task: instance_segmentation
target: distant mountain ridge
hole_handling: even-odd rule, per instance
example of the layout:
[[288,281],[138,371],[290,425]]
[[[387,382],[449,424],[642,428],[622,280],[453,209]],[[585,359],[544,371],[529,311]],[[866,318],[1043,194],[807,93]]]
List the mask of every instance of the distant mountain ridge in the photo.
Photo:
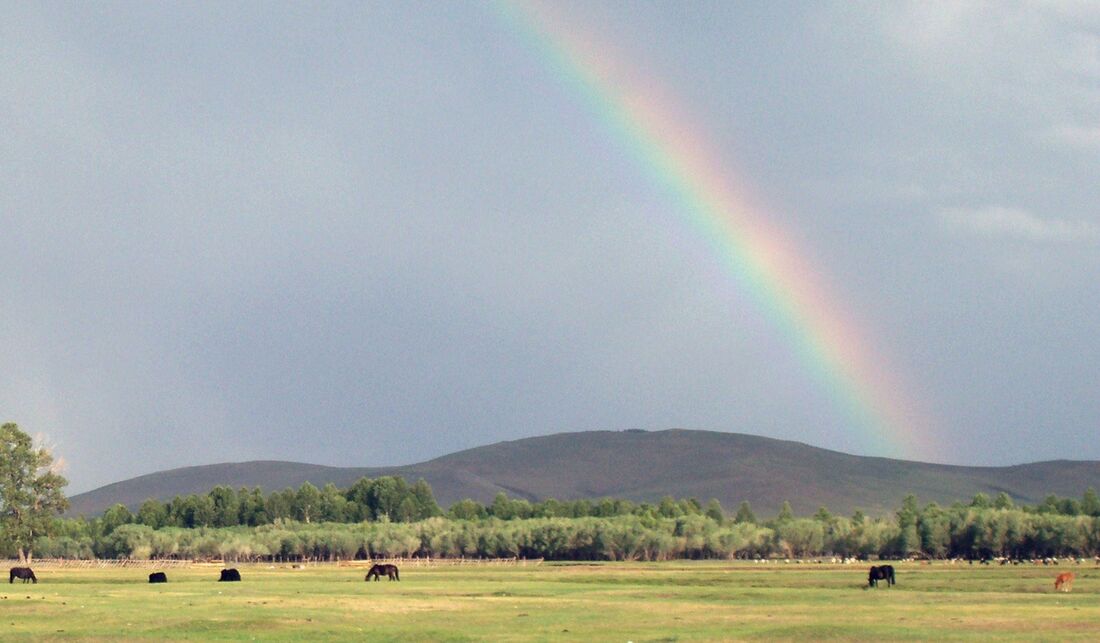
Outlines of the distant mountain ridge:
[[744,434],[678,429],[659,431],[589,431],[520,439],[469,449],[413,465],[368,468],[338,467],[279,461],[257,461],[193,466],[154,473],[111,484],[71,497],[70,515],[94,515],[119,502],[133,509],[149,498],[167,500],[179,494],[204,493],[216,485],[261,487],[267,492],[310,482],[319,487],[329,482],[344,488],[363,476],[401,475],[411,482],[424,477],[444,508],[465,497],[488,503],[498,491],[531,500],[613,497],[652,502],[666,495],[719,500],[728,511],[747,499],[759,515],[772,515],[786,499],[798,514],[809,514],[824,505],[834,512],[848,514],[858,509],[875,515],[896,510],[905,494],[915,493],[921,502],[935,501],[943,504],[970,499],[975,493],[1007,493],[1020,503],[1036,503],[1049,494],[1077,497],[1089,486],[1100,487],[1100,462],[1059,460],[1003,467],[976,467],[934,464],[846,454],[796,442]]

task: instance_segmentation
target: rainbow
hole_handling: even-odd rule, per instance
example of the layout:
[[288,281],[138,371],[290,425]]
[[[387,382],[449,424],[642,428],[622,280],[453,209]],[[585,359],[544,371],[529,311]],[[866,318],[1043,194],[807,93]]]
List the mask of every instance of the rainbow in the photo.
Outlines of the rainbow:
[[569,24],[544,5],[525,2],[502,2],[494,5],[508,26],[534,50],[551,72],[576,93],[643,170],[678,202],[677,214],[708,242],[739,287],[748,293],[777,327],[800,360],[840,408],[865,448],[875,455],[918,457],[934,455],[925,440],[929,422],[915,411],[916,406],[906,398],[896,375],[869,347],[868,334],[850,319],[804,256],[773,221],[754,205],[743,185],[725,171],[683,114],[651,78],[642,79],[613,55],[613,51],[586,38],[578,25]]

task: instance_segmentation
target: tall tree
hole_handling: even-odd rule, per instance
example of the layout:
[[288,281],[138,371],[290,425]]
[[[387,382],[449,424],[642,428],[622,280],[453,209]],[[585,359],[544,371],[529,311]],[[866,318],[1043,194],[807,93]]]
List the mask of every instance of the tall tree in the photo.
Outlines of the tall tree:
[[1085,492],[1081,504],[1081,513],[1096,517],[1100,517],[1100,496],[1098,496],[1096,491],[1093,487],[1089,487]]
[[319,511],[319,520],[326,522],[345,522],[347,517],[347,510],[349,503],[341,490],[336,487],[334,483],[330,482],[325,484],[321,491],[321,495]]
[[37,536],[48,535],[54,524],[53,516],[63,512],[69,505],[62,491],[68,481],[52,470],[53,458],[48,449],[34,445],[32,439],[14,423],[5,423],[0,428],[0,537],[16,550],[21,562],[28,562],[33,554],[32,546]]
[[166,506],[158,500],[154,498],[150,498],[143,502],[136,517],[136,522],[158,529],[166,525],[168,515],[168,510]]
[[713,520],[720,526],[724,523],[725,518],[723,509],[719,500],[712,498],[706,506],[705,513],[707,516]]
[[471,499],[464,499],[451,505],[448,511],[448,517],[455,520],[475,520],[484,518],[487,512],[481,504]]
[[208,494],[214,506],[214,527],[231,527],[239,524],[239,518],[240,502],[236,491],[230,486],[219,485],[214,487]]
[[744,523],[754,524],[758,521],[754,514],[748,501],[742,501],[735,516],[734,521],[737,524],[746,524]]
[[295,496],[295,501],[293,505],[294,511],[294,517],[299,520],[310,523],[320,515],[321,493],[314,485],[307,481],[302,484]]
[[441,515],[442,511],[434,497],[431,487],[424,479],[420,479],[412,485],[410,491],[418,506],[417,520],[425,519],[431,517]]
[[243,487],[238,491],[239,505],[239,517],[238,521],[239,525],[257,526],[271,522],[267,514],[265,500],[260,487],[250,488]]
[[125,505],[118,503],[109,508],[99,520],[103,536],[110,535],[117,527],[134,522],[134,516]]

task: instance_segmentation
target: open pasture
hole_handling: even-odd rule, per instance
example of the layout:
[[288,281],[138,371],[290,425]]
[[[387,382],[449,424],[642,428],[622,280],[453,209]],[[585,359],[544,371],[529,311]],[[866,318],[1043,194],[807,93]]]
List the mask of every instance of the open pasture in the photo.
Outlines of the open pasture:
[[[599,640],[616,641],[839,638],[978,639],[1095,639],[1100,631],[1100,569],[1093,566],[998,566],[896,563],[898,585],[865,590],[868,565],[759,565],[742,563],[681,561],[668,563],[546,564],[535,567],[410,567],[402,569],[400,581],[364,582],[365,568],[321,565],[300,569],[241,564],[242,583],[218,583],[218,567],[206,566],[167,570],[168,584],[147,584],[148,570],[40,568],[38,585],[9,584],[0,588],[0,625],[5,640],[211,638],[215,639],[524,640]],[[1054,592],[1053,581],[1059,571],[1074,571],[1077,577],[1071,593]]]

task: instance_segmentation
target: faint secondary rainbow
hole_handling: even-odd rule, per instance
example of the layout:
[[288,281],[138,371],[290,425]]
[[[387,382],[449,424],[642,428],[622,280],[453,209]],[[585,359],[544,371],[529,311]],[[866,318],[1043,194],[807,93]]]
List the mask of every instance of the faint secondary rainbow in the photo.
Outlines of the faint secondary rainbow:
[[506,22],[537,52],[547,67],[581,96],[595,115],[604,123],[644,171],[672,194],[680,206],[678,214],[711,244],[740,287],[748,292],[782,333],[799,358],[847,415],[865,448],[875,454],[910,457],[932,456],[934,452],[923,438],[928,422],[905,397],[896,376],[869,350],[868,336],[851,320],[789,238],[752,204],[746,191],[707,148],[700,134],[650,78],[643,78],[615,57],[610,49],[585,38],[583,30],[565,21],[544,5],[525,2],[503,2],[495,5]]

